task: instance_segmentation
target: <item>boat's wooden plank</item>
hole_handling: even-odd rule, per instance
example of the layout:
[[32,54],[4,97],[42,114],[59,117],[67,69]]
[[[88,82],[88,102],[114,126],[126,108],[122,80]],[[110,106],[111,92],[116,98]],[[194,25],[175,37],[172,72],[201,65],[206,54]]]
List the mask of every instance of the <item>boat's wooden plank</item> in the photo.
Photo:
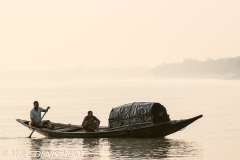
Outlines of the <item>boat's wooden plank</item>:
[[54,126],[54,130],[65,128],[67,127],[64,126]]
[[53,125],[57,126],[61,126],[70,127],[68,126],[73,127],[82,128],[82,126],[80,125],[67,124],[59,123],[52,123]]
[[64,132],[76,129],[77,128],[65,128],[56,130],[54,131],[58,132]]
[[71,130],[66,131],[66,132],[70,132],[83,131],[83,129],[81,128],[74,128]]

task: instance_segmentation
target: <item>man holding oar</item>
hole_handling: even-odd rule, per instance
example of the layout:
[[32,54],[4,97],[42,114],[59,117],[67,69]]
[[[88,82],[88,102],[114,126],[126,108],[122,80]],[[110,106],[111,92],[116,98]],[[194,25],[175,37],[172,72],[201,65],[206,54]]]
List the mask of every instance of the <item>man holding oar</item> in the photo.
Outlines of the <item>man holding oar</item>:
[[54,127],[49,120],[42,120],[41,122],[41,112],[47,112],[50,107],[47,107],[47,109],[42,109],[44,108],[39,107],[39,105],[38,101],[34,101],[34,108],[30,111],[30,115],[31,121],[29,125],[32,127],[40,127],[44,125],[48,125],[46,126],[50,129],[53,129]]

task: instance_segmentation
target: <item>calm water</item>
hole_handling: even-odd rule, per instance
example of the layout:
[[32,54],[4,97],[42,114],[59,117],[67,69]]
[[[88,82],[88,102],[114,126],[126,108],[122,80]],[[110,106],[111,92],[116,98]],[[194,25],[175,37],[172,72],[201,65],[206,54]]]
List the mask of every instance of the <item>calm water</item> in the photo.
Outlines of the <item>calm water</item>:
[[[80,159],[162,159],[240,159],[240,154],[239,150],[240,142],[240,81],[210,80],[156,80],[134,81],[87,83],[72,85],[67,84],[58,86],[52,85],[42,87],[24,86],[0,87],[0,110],[1,114],[0,121],[0,152],[16,150],[25,152],[34,151],[71,150],[84,152],[83,158],[77,158]],[[94,114],[101,120],[101,125],[106,125],[111,108],[127,103],[138,101],[144,101],[159,102],[166,107],[171,119],[180,119],[189,118],[201,114],[205,116],[193,123],[184,130],[163,138],[154,138],[138,139],[134,138],[74,139],[49,139],[42,136],[37,133],[32,134],[34,138],[30,139],[26,138],[30,133],[30,130],[16,122],[16,118],[25,119],[29,119],[29,113],[33,106],[32,104],[34,100],[38,100],[43,108],[50,106],[51,108],[44,118],[55,122],[59,122],[75,124],[81,124],[83,118],[86,114],[88,110],[93,110]],[[0,159],[18,159],[16,158],[2,157],[0,154]],[[45,159],[39,158],[25,157],[25,159]],[[63,156],[62,159],[67,159]],[[47,159],[54,159],[53,157]]]

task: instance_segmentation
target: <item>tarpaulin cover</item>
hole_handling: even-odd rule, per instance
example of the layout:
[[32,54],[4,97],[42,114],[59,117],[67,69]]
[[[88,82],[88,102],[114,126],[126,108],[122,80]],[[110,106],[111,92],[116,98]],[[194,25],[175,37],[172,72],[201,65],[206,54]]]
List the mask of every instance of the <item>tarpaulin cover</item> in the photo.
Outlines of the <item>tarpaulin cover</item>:
[[164,106],[159,103],[147,102],[135,102],[133,103],[125,104],[121,106],[112,109],[109,116],[109,128],[112,128],[126,126],[142,123],[144,123],[148,122],[156,124],[157,123],[162,123],[170,120],[166,110]]

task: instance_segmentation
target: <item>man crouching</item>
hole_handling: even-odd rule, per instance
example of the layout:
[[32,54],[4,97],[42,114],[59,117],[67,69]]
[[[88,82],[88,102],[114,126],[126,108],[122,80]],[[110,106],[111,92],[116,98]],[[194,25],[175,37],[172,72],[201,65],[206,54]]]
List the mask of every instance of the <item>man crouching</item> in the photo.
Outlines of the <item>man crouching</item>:
[[47,112],[50,107],[47,107],[47,109],[42,109],[44,108],[39,107],[39,105],[38,101],[34,101],[34,108],[30,111],[30,115],[31,121],[29,124],[31,127],[40,127],[44,125],[47,125],[48,129],[53,129],[54,127],[49,120],[42,120],[41,122],[41,112]]
[[98,131],[100,123],[100,120],[94,116],[93,117],[93,113],[92,111],[88,111],[88,114],[84,119],[82,123],[82,126],[85,132],[93,132]]

